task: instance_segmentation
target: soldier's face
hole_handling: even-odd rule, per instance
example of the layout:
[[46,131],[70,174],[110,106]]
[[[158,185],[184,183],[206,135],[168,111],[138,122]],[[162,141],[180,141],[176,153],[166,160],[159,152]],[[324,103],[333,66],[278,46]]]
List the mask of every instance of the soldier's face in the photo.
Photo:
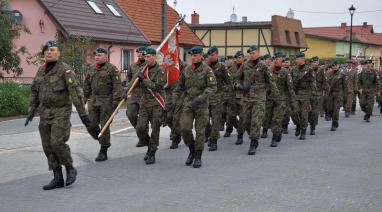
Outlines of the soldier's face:
[[244,61],[244,57],[242,56],[240,56],[236,58],[236,62],[239,64],[242,64]]
[[140,50],[139,52],[138,50],[137,55],[138,60],[144,59],[143,56],[142,52]]
[[252,60],[257,60],[259,58],[260,52],[259,50],[255,50],[249,53],[249,59]]
[[197,63],[201,62],[203,57],[202,54],[193,54],[192,53],[191,58],[192,63]]
[[296,64],[300,66],[301,65],[305,64],[305,58],[303,57],[298,57],[300,58],[296,58]]
[[319,61],[314,61],[311,63],[313,67],[318,67],[319,65]]
[[274,65],[278,67],[280,67],[282,64],[282,58],[280,57],[276,57],[273,62],[274,62]]
[[290,61],[284,61],[283,63],[283,67],[290,67]]
[[331,68],[335,71],[339,69],[339,64],[338,64],[334,66]]
[[44,56],[45,62],[51,62],[58,61],[58,60],[60,56],[60,52],[58,48],[59,47],[49,47],[46,51],[45,49]]
[[95,57],[95,60],[96,64],[102,64],[106,62],[108,60],[107,55],[108,54],[102,53],[96,53],[94,57]]
[[213,63],[211,62],[216,62],[218,59],[218,53],[216,52],[212,52],[214,53],[210,53],[208,56],[208,62]]
[[145,60],[149,66],[151,66],[155,64],[156,60],[156,56],[151,54],[146,54],[144,57]]

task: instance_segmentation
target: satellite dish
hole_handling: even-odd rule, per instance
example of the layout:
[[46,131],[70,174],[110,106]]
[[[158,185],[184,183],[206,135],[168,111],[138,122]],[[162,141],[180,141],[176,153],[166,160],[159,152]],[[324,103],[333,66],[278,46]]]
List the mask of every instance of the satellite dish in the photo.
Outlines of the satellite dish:
[[14,21],[18,24],[20,24],[22,22],[23,18],[23,16],[21,12],[17,10],[13,10],[12,14],[13,18]]

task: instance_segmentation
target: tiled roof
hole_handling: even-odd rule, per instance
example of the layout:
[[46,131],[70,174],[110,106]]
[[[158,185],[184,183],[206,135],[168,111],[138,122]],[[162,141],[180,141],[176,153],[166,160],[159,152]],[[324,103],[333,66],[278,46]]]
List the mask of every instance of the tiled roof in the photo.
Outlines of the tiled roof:
[[[113,0],[92,0],[104,14],[96,14],[94,11],[85,0],[63,0],[59,1],[55,0],[38,0],[41,4],[49,13],[66,34],[88,36],[95,40],[134,44],[148,44],[149,42],[143,34],[131,20],[118,6]],[[118,12],[121,16],[120,17],[116,16],[107,8],[106,4],[112,5]]]
[[[162,0],[139,0],[141,1],[133,0],[116,0],[120,7],[126,12],[128,16],[132,18],[135,23],[142,31],[149,40],[154,43],[161,43],[161,10]],[[187,45],[204,45],[194,33],[193,33],[186,22],[181,27],[180,40],[180,44]],[[179,18],[179,14],[175,10],[169,6],[167,6],[167,32],[169,32],[176,23]]]

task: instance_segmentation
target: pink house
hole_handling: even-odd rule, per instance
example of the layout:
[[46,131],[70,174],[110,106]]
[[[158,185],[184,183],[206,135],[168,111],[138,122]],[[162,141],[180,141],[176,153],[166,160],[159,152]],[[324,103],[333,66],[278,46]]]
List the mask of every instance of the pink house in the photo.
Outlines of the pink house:
[[[127,69],[128,65],[136,59],[135,50],[139,45],[148,45],[151,43],[138,28],[134,23],[113,0],[10,0],[10,9],[20,11],[22,18],[21,23],[30,29],[31,34],[22,34],[19,39],[14,41],[16,46],[26,46],[31,55],[38,54],[41,50],[42,45],[48,40],[54,39],[57,32],[61,33],[65,36],[72,35],[81,35],[90,37],[95,44],[95,47],[103,47],[109,49],[110,55],[110,62],[116,66],[121,70]],[[30,82],[37,70],[37,66],[26,63],[26,58],[22,58],[22,67],[24,71],[19,80]],[[91,51],[89,51],[88,59],[91,60]]]

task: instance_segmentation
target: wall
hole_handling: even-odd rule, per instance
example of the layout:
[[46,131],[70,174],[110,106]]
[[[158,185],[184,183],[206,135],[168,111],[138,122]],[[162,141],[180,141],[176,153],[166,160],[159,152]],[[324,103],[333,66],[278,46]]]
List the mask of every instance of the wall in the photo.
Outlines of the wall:
[[313,37],[306,35],[306,42],[307,40],[308,49],[305,53],[307,58],[310,58],[314,56],[317,56],[321,58],[327,58],[336,57],[336,42],[334,41],[319,38]]

